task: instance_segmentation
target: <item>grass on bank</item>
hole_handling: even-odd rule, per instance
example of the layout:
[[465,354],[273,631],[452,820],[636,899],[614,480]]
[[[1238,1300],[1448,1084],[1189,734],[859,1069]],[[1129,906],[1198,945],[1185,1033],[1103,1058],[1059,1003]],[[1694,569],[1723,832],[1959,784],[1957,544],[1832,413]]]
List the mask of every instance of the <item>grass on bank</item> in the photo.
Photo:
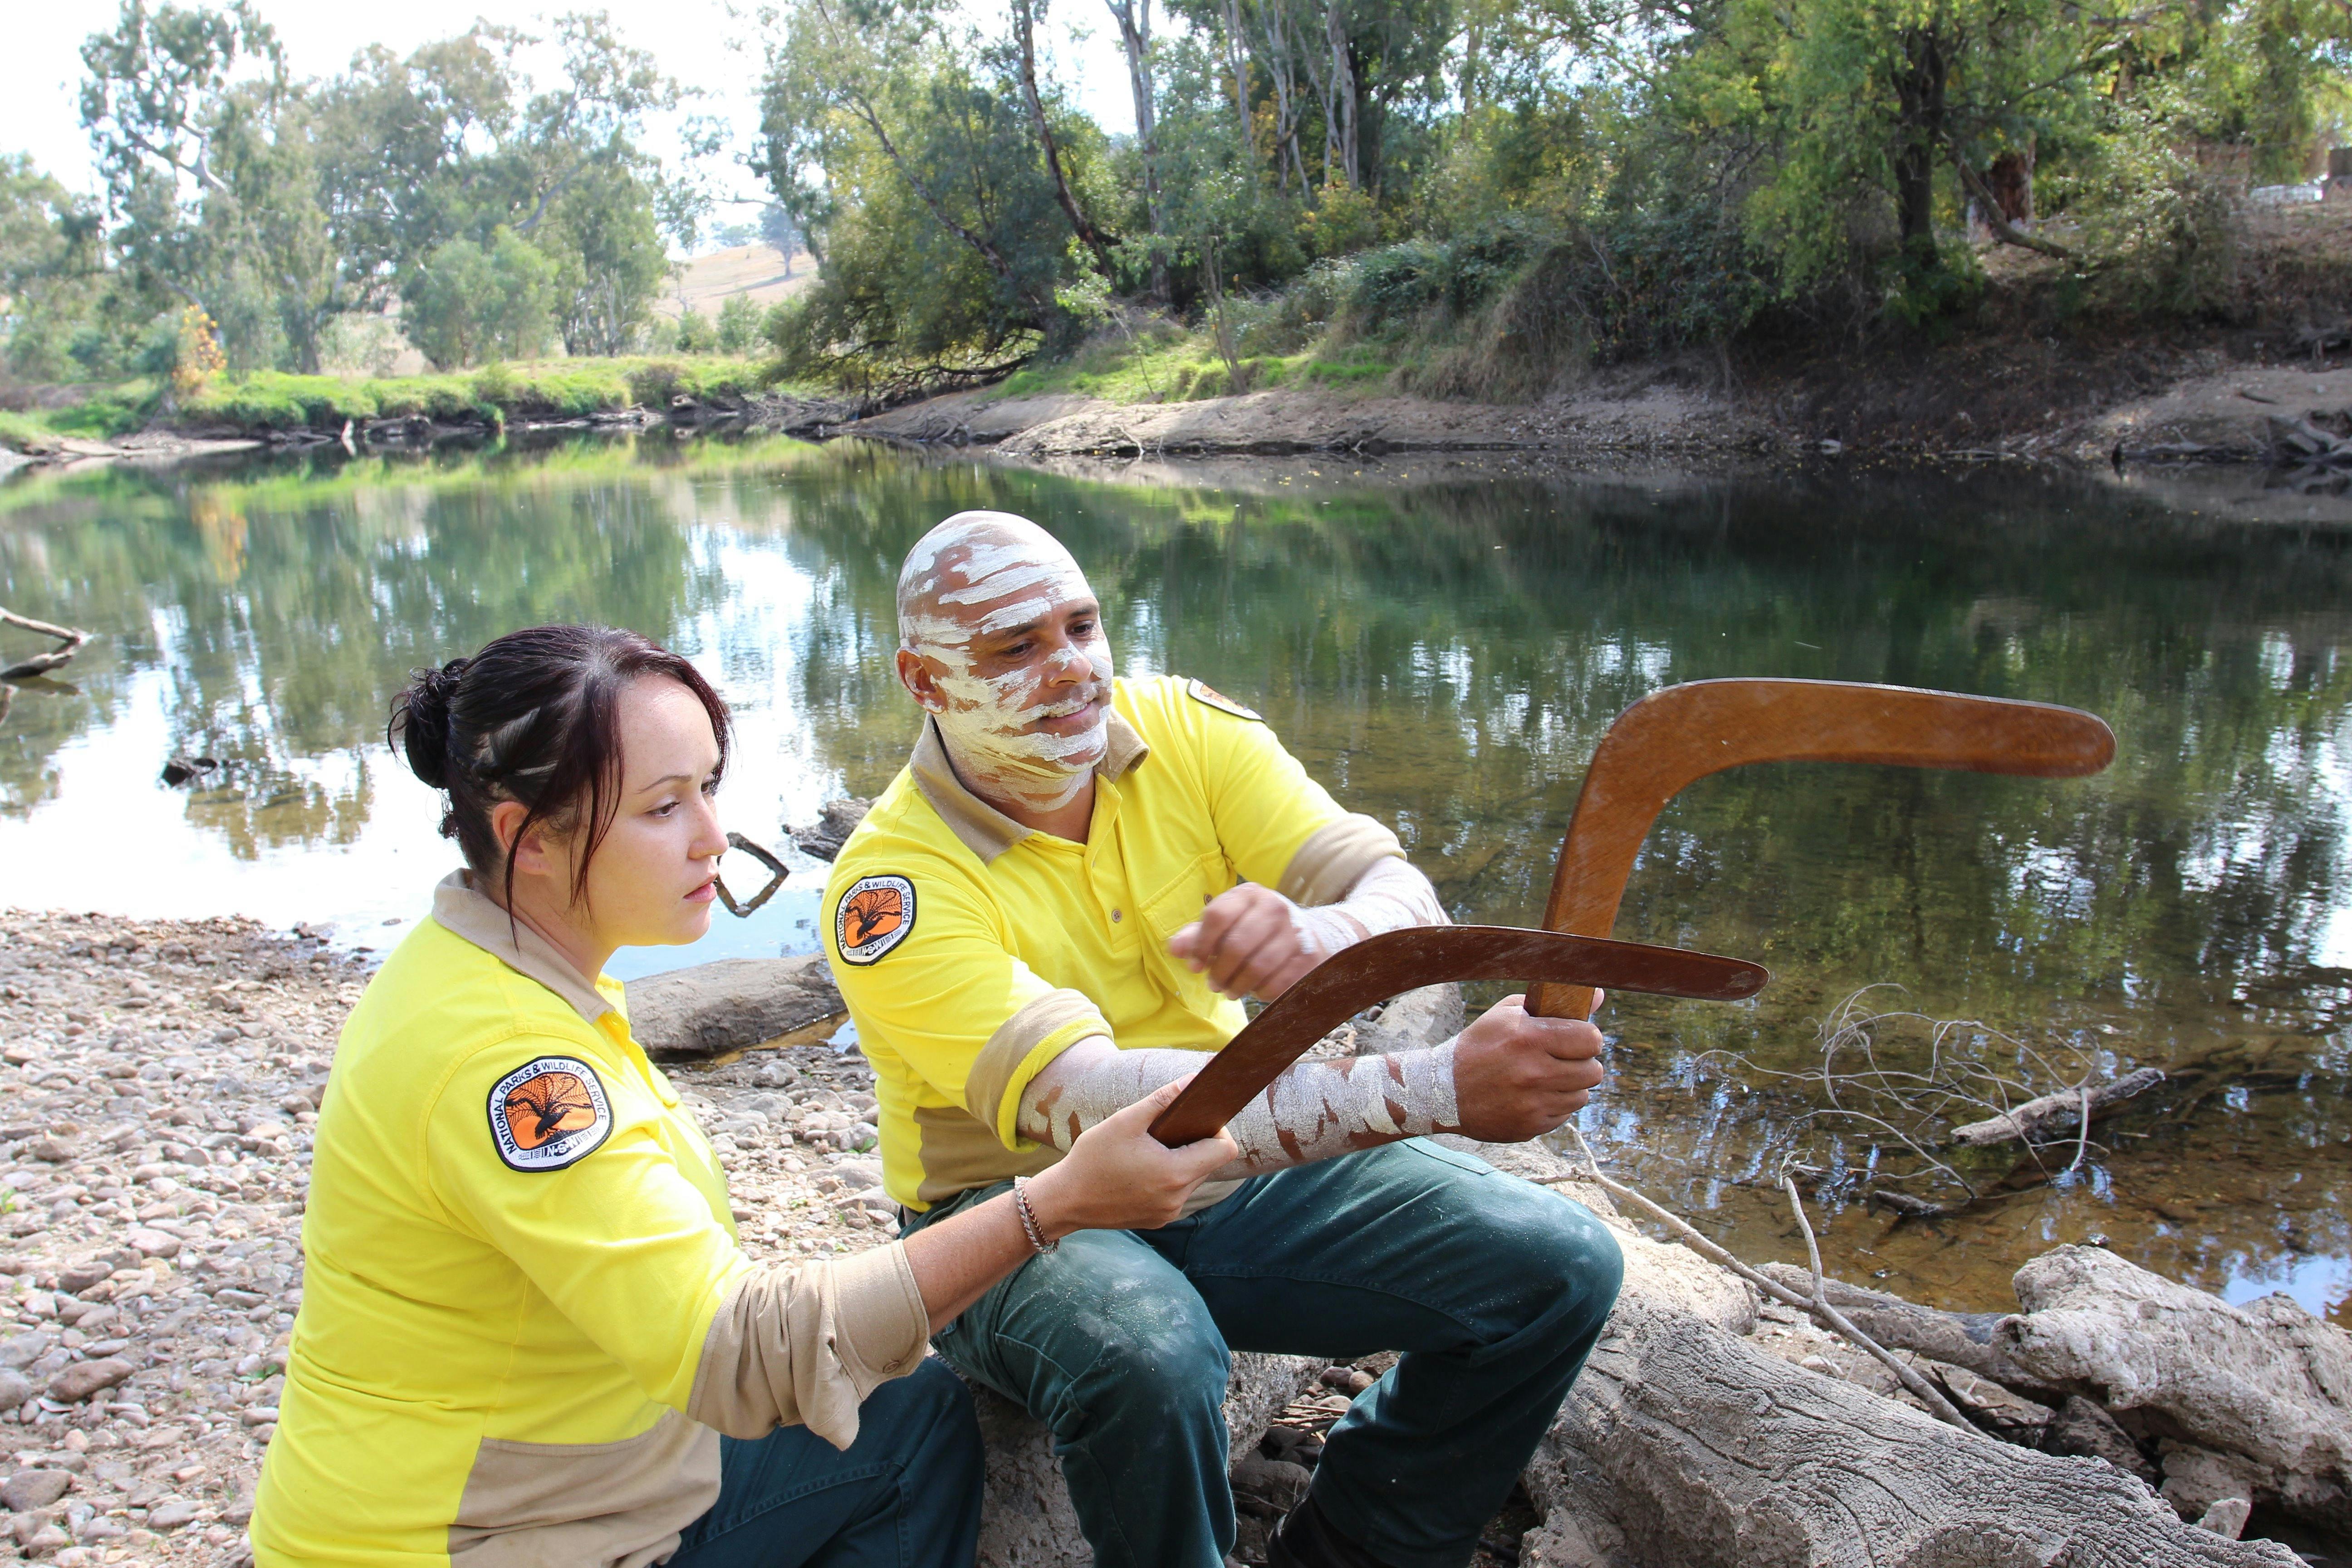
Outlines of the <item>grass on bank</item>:
[[663,411],[680,395],[700,401],[745,399],[775,388],[773,370],[762,363],[714,355],[564,360],[487,367],[467,373],[363,379],[266,372],[216,382],[185,403],[173,422],[192,427],[213,420],[247,430],[327,429],[355,422],[422,416],[443,423],[567,419],[640,406]]
[[1341,345],[1319,344],[1295,352],[1239,353],[1231,366],[1218,352],[1213,332],[1162,326],[1155,336],[1131,336],[1117,330],[1097,332],[1067,359],[1032,364],[998,384],[993,396],[1011,397],[1067,394],[1085,395],[1117,404],[1190,402],[1280,387],[1310,387],[1371,392],[1385,390],[1403,362],[1393,345],[1353,342]]
[[732,402],[783,389],[772,364],[729,356],[638,356],[497,364],[464,373],[389,377],[350,377],[266,372],[220,377],[169,412],[163,410],[163,384],[150,377],[79,390],[77,400],[60,407],[0,413],[0,447],[34,456],[56,452],[61,437],[105,440],[155,424],[190,432],[256,433],[305,429],[336,432],[345,424],[422,416],[436,422],[503,426],[511,422],[570,419],[639,407],[666,411],[677,396]]

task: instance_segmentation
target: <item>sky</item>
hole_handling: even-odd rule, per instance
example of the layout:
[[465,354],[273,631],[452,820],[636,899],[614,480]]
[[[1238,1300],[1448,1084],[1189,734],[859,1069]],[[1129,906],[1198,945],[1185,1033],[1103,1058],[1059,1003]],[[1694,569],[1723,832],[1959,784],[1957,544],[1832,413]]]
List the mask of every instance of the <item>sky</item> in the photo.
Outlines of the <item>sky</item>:
[[[0,51],[0,153],[30,153],[37,165],[77,191],[95,190],[88,143],[79,121],[79,45],[90,33],[110,29],[119,13],[114,0],[62,0],[47,5],[13,4],[6,48]],[[653,52],[671,75],[709,95],[691,108],[737,127],[736,142],[709,166],[720,195],[756,202],[761,184],[740,166],[756,129],[760,58],[755,27],[729,15],[750,7],[724,0],[602,0],[625,40]],[[357,48],[379,42],[403,54],[425,42],[463,33],[478,17],[529,29],[552,13],[599,8],[597,0],[526,5],[479,0],[407,0],[394,7],[259,0],[258,10],[277,30],[297,75],[323,76],[341,71]],[[1053,26],[1048,67],[1085,110],[1108,132],[1132,132],[1133,117],[1113,26],[1089,5],[1069,5]],[[714,215],[714,226],[746,220],[749,205],[721,205]]]

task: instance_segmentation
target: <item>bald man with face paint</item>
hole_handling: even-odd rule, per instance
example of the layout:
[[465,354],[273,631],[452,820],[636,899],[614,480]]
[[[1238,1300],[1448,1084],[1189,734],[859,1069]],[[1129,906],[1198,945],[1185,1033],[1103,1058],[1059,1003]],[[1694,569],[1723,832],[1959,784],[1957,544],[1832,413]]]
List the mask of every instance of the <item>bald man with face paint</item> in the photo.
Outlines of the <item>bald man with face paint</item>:
[[[940,523],[907,555],[898,582],[898,679],[925,717],[914,754],[841,851],[826,893],[830,959],[877,1078],[886,1185],[919,1229],[1051,1165],[1085,1129],[1194,1068],[1246,1022],[1240,997],[1277,995],[1329,954],[1372,933],[1445,921],[1432,888],[1383,826],[1340,809],[1251,710],[1193,679],[1116,678],[1097,599],[1074,558],[1045,530],[1012,514],[966,511]],[[1219,1568],[1235,1540],[1221,1407],[1233,1349],[1350,1357],[1389,1349],[1404,1353],[1332,1429],[1311,1491],[1269,1540],[1273,1564],[1460,1568],[1555,1413],[1614,1302],[1622,1263],[1605,1228],[1578,1205],[1425,1140],[1433,1131],[1517,1142],[1560,1125],[1599,1080],[1600,1036],[1590,1023],[1532,1017],[1512,996],[1441,1046],[1389,1056],[1297,1064],[1233,1122],[1239,1155],[1160,1231],[1081,1233],[1048,1247],[934,1338],[943,1357],[1046,1422],[1097,1563]]]

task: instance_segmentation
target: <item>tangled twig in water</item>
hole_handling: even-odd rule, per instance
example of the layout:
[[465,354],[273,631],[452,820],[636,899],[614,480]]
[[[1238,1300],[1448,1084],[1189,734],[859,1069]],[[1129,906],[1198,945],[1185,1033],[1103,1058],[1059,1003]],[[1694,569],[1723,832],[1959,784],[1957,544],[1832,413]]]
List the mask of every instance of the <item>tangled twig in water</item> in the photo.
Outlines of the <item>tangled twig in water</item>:
[[[1977,1019],[1937,1019],[1913,1011],[1872,1011],[1866,999],[1885,985],[1873,985],[1850,994],[1819,1026],[1820,1063],[1796,1071],[1765,1067],[1745,1053],[1714,1052],[1706,1057],[1733,1067],[1744,1077],[1778,1082],[1818,1100],[1791,1123],[1792,1138],[1817,1129],[1860,1134],[1870,1141],[1865,1161],[1873,1184],[1928,1180],[1958,1188],[1970,1201],[1982,1195],[1979,1184],[1944,1154],[1962,1123],[2008,1117],[2033,1100],[2063,1095],[2081,1101],[2074,1159],[2065,1172],[2079,1171],[2088,1155],[2094,1076],[2100,1066],[2090,1052],[2069,1046],[2051,1054]],[[1882,1060],[1883,1040],[1893,1030],[1925,1031],[1925,1061],[1900,1067]],[[1889,1152],[1916,1161],[1916,1169],[1891,1169],[1880,1162]],[[2027,1129],[2020,1131],[2028,1157],[2040,1166],[2039,1150]],[[1818,1173],[1823,1165],[1790,1159],[1792,1168]]]

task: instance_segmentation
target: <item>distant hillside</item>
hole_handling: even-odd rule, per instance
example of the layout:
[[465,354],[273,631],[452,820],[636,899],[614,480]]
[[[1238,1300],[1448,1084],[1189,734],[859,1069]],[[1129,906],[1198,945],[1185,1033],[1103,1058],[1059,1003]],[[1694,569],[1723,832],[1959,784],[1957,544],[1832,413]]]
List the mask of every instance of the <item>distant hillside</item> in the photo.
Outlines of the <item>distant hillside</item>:
[[665,320],[676,321],[688,306],[705,315],[715,315],[724,300],[743,293],[762,307],[782,300],[813,284],[818,273],[814,258],[804,249],[797,250],[788,258],[769,244],[760,243],[711,252],[688,262],[676,286],[656,303],[656,310]]

